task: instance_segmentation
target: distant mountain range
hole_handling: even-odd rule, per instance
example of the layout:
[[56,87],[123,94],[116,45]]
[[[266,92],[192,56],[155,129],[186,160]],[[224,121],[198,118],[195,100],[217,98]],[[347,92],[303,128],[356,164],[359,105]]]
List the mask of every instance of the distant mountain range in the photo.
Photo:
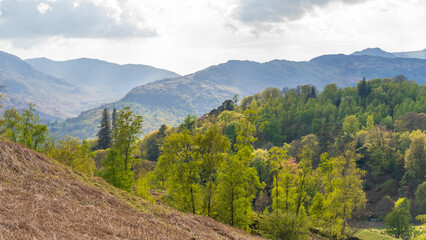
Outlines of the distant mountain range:
[[[390,53],[377,48],[370,48],[347,55],[324,55],[308,61],[296,62],[284,60],[275,60],[265,63],[232,60],[185,76],[180,76],[173,72],[144,65],[120,65],[98,60],[85,58],[66,61],[55,61],[44,58],[30,59],[24,61],[17,57],[0,51],[0,85],[5,85],[8,98],[5,105],[21,108],[28,102],[34,102],[44,120],[58,120],[69,118],[65,121],[56,123],[50,122],[49,127],[53,133],[61,137],[69,134],[81,138],[95,137],[102,107],[119,109],[130,104],[136,113],[144,115],[144,132],[148,133],[163,124],[176,125],[188,114],[201,115],[220,105],[224,100],[232,98],[237,93],[244,97],[261,91],[267,87],[290,88],[305,84],[312,84],[321,89],[327,84],[334,83],[341,87],[352,86],[364,77],[368,79],[392,77],[402,74],[408,78],[422,84],[426,84],[426,60],[419,57],[426,57],[425,50],[416,52]],[[419,58],[406,58],[400,56],[416,56]],[[123,96],[118,102],[119,96]]]
[[114,96],[118,99],[135,87],[147,83],[169,77],[178,77],[179,75],[173,72],[167,70],[159,69],[150,66],[144,65],[131,64],[121,65],[100,60],[95,59],[83,58],[65,61],[55,61],[45,58],[26,59],[25,61],[35,68],[52,76],[66,80],[71,83],[99,89],[106,92],[110,95]]
[[13,55],[0,51],[0,84],[6,87],[5,92],[7,96],[5,103],[6,107],[13,106],[18,108],[22,108],[26,106],[27,102],[31,102],[35,103],[42,119],[47,120],[63,120],[70,117],[74,117],[83,111],[118,99],[131,89],[139,85],[168,77],[175,77],[180,75],[169,71],[144,65],[120,65],[93,59],[79,59],[61,62],[50,60],[46,58],[30,59],[25,61]]
[[172,78],[168,78],[136,87],[124,96],[121,100],[83,112],[79,117],[69,119],[63,123],[51,126],[52,131],[60,136],[68,134],[85,138],[95,136],[99,122],[99,117],[103,107],[112,108],[121,108],[127,105],[132,106],[136,113],[144,115],[144,132],[148,133],[158,128],[162,124],[175,125],[182,120],[188,114],[201,115],[220,105],[225,100],[231,98],[237,93],[244,97],[261,91],[267,87],[290,88],[305,84],[312,84],[321,89],[327,84],[334,83],[341,87],[352,86],[364,77],[368,79],[379,78],[391,78],[401,74],[421,84],[426,84],[426,60],[422,59],[393,57],[373,56],[355,53],[351,55],[324,55],[305,62],[295,62],[283,60],[276,60],[264,63],[260,63],[249,61],[229,61],[225,63],[213,66],[189,75]]
[[376,56],[390,58],[413,58],[426,59],[426,49],[418,51],[402,52],[392,52],[392,53],[381,50],[383,49],[377,48],[368,48],[361,51],[357,51],[352,54],[353,55],[363,55]]

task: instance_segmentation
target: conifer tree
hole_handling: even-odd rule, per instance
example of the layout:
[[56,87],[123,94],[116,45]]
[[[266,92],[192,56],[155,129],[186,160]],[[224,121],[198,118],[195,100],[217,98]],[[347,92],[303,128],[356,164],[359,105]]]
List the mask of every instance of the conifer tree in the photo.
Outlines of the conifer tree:
[[116,108],[114,108],[112,114],[112,131],[113,133],[116,127],[117,119],[117,112]]
[[111,132],[112,134],[111,127],[109,113],[106,107],[105,107],[102,114],[101,123],[100,129],[97,135],[98,137],[98,149],[106,149],[110,147],[111,145]]

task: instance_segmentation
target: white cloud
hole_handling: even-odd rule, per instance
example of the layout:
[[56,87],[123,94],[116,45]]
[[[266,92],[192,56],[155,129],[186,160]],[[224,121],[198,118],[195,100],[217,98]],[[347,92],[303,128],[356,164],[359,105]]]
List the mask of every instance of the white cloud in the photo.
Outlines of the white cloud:
[[[424,50],[426,41],[426,29],[423,25],[426,21],[426,1],[418,0],[395,1],[391,0],[369,0],[361,1],[357,4],[348,4],[342,0],[322,1],[327,3],[321,5],[317,2],[299,17],[288,21],[266,22],[257,25],[236,18],[235,13],[241,4],[240,0],[182,0],[178,1],[162,0],[97,0],[89,2],[88,0],[61,0],[50,4],[53,9],[42,16],[58,14],[47,19],[55,19],[59,26],[50,23],[48,33],[20,33],[23,37],[17,40],[18,33],[14,33],[12,27],[21,27],[14,23],[3,23],[5,13],[0,16],[0,42],[1,50],[26,58],[43,56],[58,60],[63,60],[81,57],[91,57],[121,63],[141,63],[172,70],[182,74],[190,73],[232,59],[251,60],[263,62],[275,59],[306,60],[323,54],[334,53],[349,53],[369,47],[380,47],[387,51]],[[65,12],[67,17],[61,18],[59,9],[62,1],[67,2],[71,13]],[[152,29],[150,37],[135,37],[131,33],[139,29],[147,31]],[[27,11],[27,18],[14,16],[14,19],[30,22],[34,14],[41,15],[32,4],[35,14]],[[31,26],[23,28],[31,32]],[[4,4],[0,3],[0,10],[3,10]],[[5,34],[2,29],[10,29]],[[76,21],[74,17],[85,21]],[[42,27],[37,31],[44,31]],[[74,3],[80,4],[77,8]]]
[[126,1],[118,0],[113,1],[101,0],[64,0],[58,1],[50,0],[48,4],[37,0],[18,1],[14,0],[3,0],[0,4],[0,11],[2,11],[2,18],[0,24],[0,38],[18,39],[39,38],[54,36],[93,38],[121,38],[144,37],[151,37],[156,35],[155,28],[148,26],[144,23],[144,18],[128,9]]
[[41,3],[37,5],[37,9],[41,14],[45,14],[47,11],[51,11],[52,9],[53,8],[49,5],[45,3]]

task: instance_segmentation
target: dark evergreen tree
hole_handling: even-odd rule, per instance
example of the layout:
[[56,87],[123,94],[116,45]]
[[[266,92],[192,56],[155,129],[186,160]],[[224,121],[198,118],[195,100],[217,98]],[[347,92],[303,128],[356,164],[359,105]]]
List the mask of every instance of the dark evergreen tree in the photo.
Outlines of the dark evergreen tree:
[[117,117],[117,113],[116,108],[113,109],[112,118],[112,132],[114,132],[114,130],[116,127]]
[[106,107],[105,107],[102,114],[101,123],[100,129],[97,135],[98,137],[98,149],[106,149],[110,147],[111,145],[111,133],[112,135],[110,120],[109,113]]
[[370,94],[371,90],[371,89],[368,82],[366,80],[364,76],[363,79],[359,82],[357,87],[358,93],[362,98],[365,98]]

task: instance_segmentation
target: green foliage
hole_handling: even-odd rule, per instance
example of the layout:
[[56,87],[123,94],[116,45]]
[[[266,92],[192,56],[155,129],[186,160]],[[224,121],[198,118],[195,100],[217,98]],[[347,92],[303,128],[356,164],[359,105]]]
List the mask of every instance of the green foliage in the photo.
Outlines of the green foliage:
[[420,183],[426,180],[425,178],[426,168],[426,134],[418,130],[410,134],[411,143],[410,148],[406,151],[405,158],[405,168],[413,173],[417,183]]
[[105,107],[102,113],[100,128],[98,134],[97,133],[98,139],[98,149],[106,149],[110,147],[111,145],[111,134],[112,136],[111,125],[110,120],[109,113],[106,107]]
[[117,187],[130,192],[134,183],[134,176],[133,172],[129,169],[125,167],[126,164],[124,160],[124,156],[118,150],[113,148],[109,150],[107,155],[105,159],[102,163],[103,168],[101,172],[101,176],[109,183]]
[[131,157],[134,152],[137,148],[137,142],[142,131],[142,124],[143,120],[142,116],[136,115],[130,109],[130,107],[126,107],[123,109],[118,111],[117,115],[116,124],[113,134],[114,143],[113,146],[124,158],[124,169],[128,170],[132,164]]
[[354,211],[363,207],[365,203],[365,194],[362,190],[362,182],[361,178],[364,173],[356,167],[356,161],[358,156],[348,150],[344,155],[328,159],[327,155],[321,156],[321,165],[319,171],[323,175],[321,187],[323,190],[323,196],[317,194],[314,198],[313,204],[310,210],[313,216],[314,223],[318,227],[325,229],[330,236],[339,236],[343,240],[348,234],[349,228],[348,223],[352,217]]
[[250,157],[247,151],[242,150],[236,155],[231,157],[225,164],[219,173],[217,181],[216,210],[215,218],[225,223],[244,229],[248,229],[248,225],[250,224],[252,217],[252,208],[251,210],[252,201],[255,197],[257,187],[262,189],[263,185],[259,181],[255,169],[246,165],[246,158]]
[[382,127],[379,126],[371,128],[365,135],[364,138],[364,142],[362,147],[365,149],[365,153],[364,157],[367,164],[370,168],[370,173],[375,180],[379,181],[381,177],[391,174],[397,179],[401,178],[400,170],[398,166],[403,162],[403,157],[401,153],[397,149],[397,144],[394,139],[391,131],[387,130]]
[[411,218],[410,209],[410,201],[405,198],[400,198],[395,204],[394,209],[387,215],[385,220],[386,228],[386,232],[391,235],[397,238],[410,239],[413,229],[410,223]]
[[157,161],[161,153],[161,149],[163,145],[165,137],[170,134],[172,130],[170,126],[162,125],[159,129],[149,134],[144,136],[144,138],[138,142],[139,149],[141,154],[142,158],[152,161]]
[[150,193],[150,189],[151,189],[149,182],[149,174],[145,169],[141,169],[138,175],[137,179],[135,183],[135,194],[139,196],[150,201],[154,201]]
[[5,109],[3,116],[4,116],[3,125],[2,129],[0,131],[5,137],[22,144],[34,150],[38,151],[42,151],[46,146],[45,146],[47,139],[48,130],[46,126],[39,123],[39,117],[36,112],[35,105],[29,102],[27,109],[23,109],[21,114],[16,108]]
[[272,213],[265,215],[265,220],[264,218],[261,225],[261,229],[265,232],[265,236],[274,239],[279,240],[283,239],[290,240],[309,239],[309,223],[308,218],[305,213],[304,208],[302,208],[301,213],[298,217],[293,212],[277,210]]
[[354,115],[349,115],[343,119],[342,127],[344,132],[350,135],[355,135],[359,130],[360,122],[359,124],[358,118]]
[[416,205],[418,206],[417,210],[419,214],[426,214],[426,181],[419,185],[415,193]]
[[204,183],[202,188],[203,202],[203,212],[207,212],[207,216],[211,216],[212,203],[213,199],[214,185],[214,181],[217,176],[217,171],[221,168],[225,161],[227,156],[226,152],[230,149],[230,144],[229,139],[223,136],[221,130],[215,125],[211,125],[204,134],[198,135],[195,140],[198,147],[199,155],[201,159],[201,181]]
[[130,107],[125,107],[124,109],[120,110],[116,113],[113,136],[113,144],[102,164],[103,169],[101,174],[105,180],[115,186],[130,192],[134,184],[134,173],[130,170],[135,160],[133,157],[137,148],[137,141],[142,131],[142,124],[143,120],[142,116],[134,115],[133,111],[130,110]]
[[60,162],[63,164],[70,166],[77,170],[90,176],[93,176],[95,168],[95,163],[93,159],[93,155],[90,149],[90,147],[87,141],[80,142],[80,140],[70,137],[64,138],[66,139],[61,139],[56,147],[49,149],[47,155]]

